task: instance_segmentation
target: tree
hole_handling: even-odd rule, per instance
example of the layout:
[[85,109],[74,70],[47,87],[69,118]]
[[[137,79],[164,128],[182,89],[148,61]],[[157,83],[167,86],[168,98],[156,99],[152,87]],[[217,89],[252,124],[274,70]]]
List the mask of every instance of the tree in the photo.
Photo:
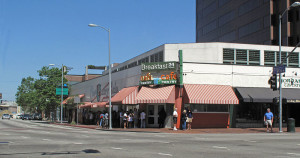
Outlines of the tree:
[[37,95],[36,91],[34,87],[35,81],[35,79],[31,77],[26,77],[28,78],[23,78],[21,82],[21,85],[18,87],[16,95],[16,100],[17,104],[23,108],[26,112],[31,112],[33,111],[35,107],[36,101],[35,99]]
[[[54,112],[58,106],[60,106],[61,99],[60,96],[56,95],[56,88],[61,86],[61,69],[55,67],[51,68],[44,66],[39,70],[37,71],[39,76],[39,79],[35,79],[31,77],[23,78],[21,84],[18,88],[18,90],[16,94],[17,99],[16,99],[18,104],[24,109],[25,109],[29,112],[35,112],[35,111],[39,112],[44,111],[49,117],[50,113],[50,112]],[[68,82],[67,81],[64,77],[64,83]]]

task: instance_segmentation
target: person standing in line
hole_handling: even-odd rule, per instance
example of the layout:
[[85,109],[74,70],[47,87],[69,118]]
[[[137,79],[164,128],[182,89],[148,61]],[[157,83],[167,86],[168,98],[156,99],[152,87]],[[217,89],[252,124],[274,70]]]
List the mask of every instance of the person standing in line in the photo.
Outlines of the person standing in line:
[[133,112],[134,121],[133,119],[134,123],[134,128],[137,128],[138,126],[138,112],[136,108],[134,108],[134,114]]
[[124,112],[123,116],[124,128],[125,130],[127,126],[127,124],[128,115],[126,114],[129,112]]
[[175,130],[176,132],[177,128],[176,129],[177,121],[177,116],[178,118],[177,108],[175,108],[173,114],[173,120],[174,126],[173,130]]
[[186,111],[185,109],[182,113],[181,117],[182,125],[182,130],[186,130],[186,122],[187,116]]
[[90,121],[90,124],[93,124],[93,121],[94,117],[92,111],[90,114],[90,119],[89,117]]
[[144,111],[144,110],[140,113],[141,127],[141,128],[145,128],[146,120],[145,122],[146,115]]
[[193,115],[191,110],[189,106],[187,113],[187,120],[188,130],[191,130],[191,126],[193,118]]
[[109,116],[108,112],[105,112],[105,117],[104,115],[105,119],[104,118],[105,121],[105,128],[108,128],[109,126]]
[[133,128],[133,113],[129,113],[128,118],[128,128]]
[[120,123],[120,128],[122,128],[123,120],[123,110],[121,109],[119,113]]
[[166,113],[163,107],[158,114],[159,116],[158,120],[159,126],[159,128],[164,128],[164,124],[166,116]]
[[270,109],[271,108],[267,108],[267,111],[264,116],[264,121],[267,127],[267,132],[269,132],[269,125],[271,129],[271,132],[273,132],[272,127],[274,116]]
[[103,123],[104,117],[104,113],[100,112],[100,122],[99,127],[103,128]]

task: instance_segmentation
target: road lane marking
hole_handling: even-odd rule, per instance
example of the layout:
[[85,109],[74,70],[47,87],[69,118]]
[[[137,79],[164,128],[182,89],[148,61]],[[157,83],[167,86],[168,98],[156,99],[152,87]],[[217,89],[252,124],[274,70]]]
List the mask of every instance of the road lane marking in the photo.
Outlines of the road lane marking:
[[213,146],[213,148],[222,149],[231,150],[227,148],[228,147],[222,146]]
[[83,137],[87,137],[88,138],[90,136],[84,135],[81,136]]
[[20,136],[25,139],[29,138],[30,137]]
[[300,156],[300,154],[298,153],[286,153],[289,155]]
[[159,142],[165,144],[169,144],[171,142]]
[[157,153],[160,155],[167,156],[172,156],[170,157],[174,156],[171,154],[161,153]]
[[112,149],[117,150],[122,150],[124,148],[118,148],[112,147]]
[[296,144],[299,146],[300,146],[300,144]]
[[41,139],[44,141],[50,141],[50,139]]
[[157,137],[164,137],[166,136],[158,135],[154,135]]
[[73,144],[80,145],[84,143],[82,143],[75,143]]
[[254,143],[258,141],[248,140],[244,140],[244,141]]

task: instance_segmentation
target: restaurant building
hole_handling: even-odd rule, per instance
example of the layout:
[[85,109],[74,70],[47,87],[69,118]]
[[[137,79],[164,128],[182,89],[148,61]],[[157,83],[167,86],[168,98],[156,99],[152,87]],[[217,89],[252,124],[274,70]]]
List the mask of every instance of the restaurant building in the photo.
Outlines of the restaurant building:
[[[179,118],[184,108],[190,108],[193,112],[193,117],[192,128],[217,128],[240,127],[263,127],[263,115],[269,106],[275,115],[275,127],[278,117],[278,104],[275,98],[279,96],[279,91],[273,91],[268,83],[269,78],[272,74],[272,68],[278,61],[279,55],[277,46],[256,45],[248,44],[218,43],[187,43],[185,44],[165,44],[153,49],[113,67],[112,68],[112,110],[117,112],[121,110],[129,110],[135,108],[146,112],[146,127],[158,127],[158,114],[163,108],[166,112],[165,127],[168,128],[172,127],[172,115],[174,108],[177,108]],[[107,109],[109,94],[108,71],[104,71],[103,76],[73,85],[71,88],[70,97],[75,96],[81,96],[80,102],[80,112],[87,111],[97,111]],[[300,85],[299,52],[299,48],[285,61],[286,69],[283,79],[283,96],[284,100],[283,117],[284,122],[288,117],[292,117],[296,119],[296,125],[299,126],[300,118],[296,111],[300,111]],[[282,47],[282,59],[294,48],[292,47]],[[179,129],[180,119],[178,119],[177,125]]]

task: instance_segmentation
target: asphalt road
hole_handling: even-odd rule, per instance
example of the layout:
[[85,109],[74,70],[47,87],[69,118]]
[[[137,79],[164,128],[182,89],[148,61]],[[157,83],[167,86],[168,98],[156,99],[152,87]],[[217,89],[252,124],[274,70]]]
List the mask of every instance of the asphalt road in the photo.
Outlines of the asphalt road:
[[181,134],[159,133],[106,131],[72,127],[63,126],[31,121],[15,120],[0,120],[0,158],[9,157],[67,157],[99,157],[103,158],[108,157],[114,157],[118,158],[133,157],[140,158],[145,157],[158,158],[160,157],[165,158],[169,157],[192,158],[211,157],[216,158],[221,157],[242,158],[253,157],[257,158],[264,157],[276,158],[295,157],[300,157],[300,133],[267,133],[245,134]]

